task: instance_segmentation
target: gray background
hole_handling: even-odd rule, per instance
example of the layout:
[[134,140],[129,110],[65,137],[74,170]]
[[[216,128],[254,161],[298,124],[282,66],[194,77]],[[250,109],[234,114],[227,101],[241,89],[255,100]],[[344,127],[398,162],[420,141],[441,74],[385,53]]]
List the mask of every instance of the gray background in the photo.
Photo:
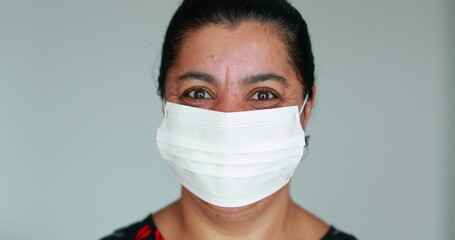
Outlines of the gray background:
[[[179,1],[113,0],[0,0],[0,240],[53,239],[97,239],[119,227],[141,219],[179,197],[179,186],[158,153],[155,142],[155,130],[161,119],[161,103],[155,92],[158,61],[165,28]],[[453,0],[397,0],[393,1],[361,0],[293,1],[308,22],[314,46],[317,68],[318,101],[309,130],[312,137],[309,152],[293,177],[292,194],[295,201],[330,223],[363,239],[448,239],[455,234],[455,192],[454,188],[455,128],[455,83],[454,20],[455,4]]]

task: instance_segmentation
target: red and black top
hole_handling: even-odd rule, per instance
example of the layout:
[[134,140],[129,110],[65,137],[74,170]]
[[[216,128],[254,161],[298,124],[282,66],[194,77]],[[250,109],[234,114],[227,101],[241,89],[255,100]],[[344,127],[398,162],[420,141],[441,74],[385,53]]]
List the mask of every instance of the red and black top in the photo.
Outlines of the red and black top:
[[[110,235],[101,239],[102,240],[165,240],[156,226],[153,220],[152,215],[148,215],[142,222],[138,222],[126,227],[117,230]],[[329,230],[321,240],[356,240],[356,238],[352,236],[335,229],[332,225]]]

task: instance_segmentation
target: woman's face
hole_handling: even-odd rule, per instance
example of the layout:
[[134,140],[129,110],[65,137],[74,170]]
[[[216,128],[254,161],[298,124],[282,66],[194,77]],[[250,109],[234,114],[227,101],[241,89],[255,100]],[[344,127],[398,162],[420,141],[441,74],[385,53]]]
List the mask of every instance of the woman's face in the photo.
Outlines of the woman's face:
[[[188,34],[185,38],[175,64],[169,69],[166,81],[165,90],[166,101],[207,109],[225,112],[232,112],[272,108],[297,105],[301,108],[303,101],[303,92],[302,85],[295,70],[290,64],[286,46],[270,26],[252,22],[245,22],[235,28],[224,25],[209,25]],[[302,123],[304,126],[311,113],[312,100],[307,103],[306,110],[302,117]]]

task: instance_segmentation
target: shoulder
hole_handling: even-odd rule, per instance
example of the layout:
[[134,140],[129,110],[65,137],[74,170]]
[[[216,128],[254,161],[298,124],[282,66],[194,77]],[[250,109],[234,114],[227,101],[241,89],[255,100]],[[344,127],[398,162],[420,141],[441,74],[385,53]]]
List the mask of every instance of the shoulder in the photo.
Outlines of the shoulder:
[[133,239],[144,240],[164,240],[161,235],[154,222],[153,223],[152,215],[148,215],[144,220],[136,222],[128,226],[120,228],[116,230],[111,234],[107,236],[100,239],[101,240],[129,240]]
[[336,229],[332,226],[330,226],[329,230],[324,236],[321,240],[355,240],[357,239],[353,236]]
[[298,237],[295,238],[304,239],[310,239],[333,240],[356,240],[356,238],[348,234],[337,229],[333,226],[328,224],[310,212],[293,203],[292,213],[294,216],[292,219],[292,224],[296,224],[292,231],[298,232]]

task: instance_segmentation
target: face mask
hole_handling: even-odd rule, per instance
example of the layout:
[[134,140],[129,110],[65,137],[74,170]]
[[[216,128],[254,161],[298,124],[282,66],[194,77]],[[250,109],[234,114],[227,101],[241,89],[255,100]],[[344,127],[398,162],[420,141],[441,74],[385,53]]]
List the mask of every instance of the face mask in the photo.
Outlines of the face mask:
[[299,112],[296,106],[259,110],[227,113],[186,106],[168,102],[165,106],[165,116],[157,132],[156,138],[161,155],[166,161],[181,184],[187,189],[201,199],[211,204],[222,207],[236,207],[245,206],[265,198],[276,192],[288,183],[303,155],[305,143],[305,134],[300,123],[300,114],[304,107]]

